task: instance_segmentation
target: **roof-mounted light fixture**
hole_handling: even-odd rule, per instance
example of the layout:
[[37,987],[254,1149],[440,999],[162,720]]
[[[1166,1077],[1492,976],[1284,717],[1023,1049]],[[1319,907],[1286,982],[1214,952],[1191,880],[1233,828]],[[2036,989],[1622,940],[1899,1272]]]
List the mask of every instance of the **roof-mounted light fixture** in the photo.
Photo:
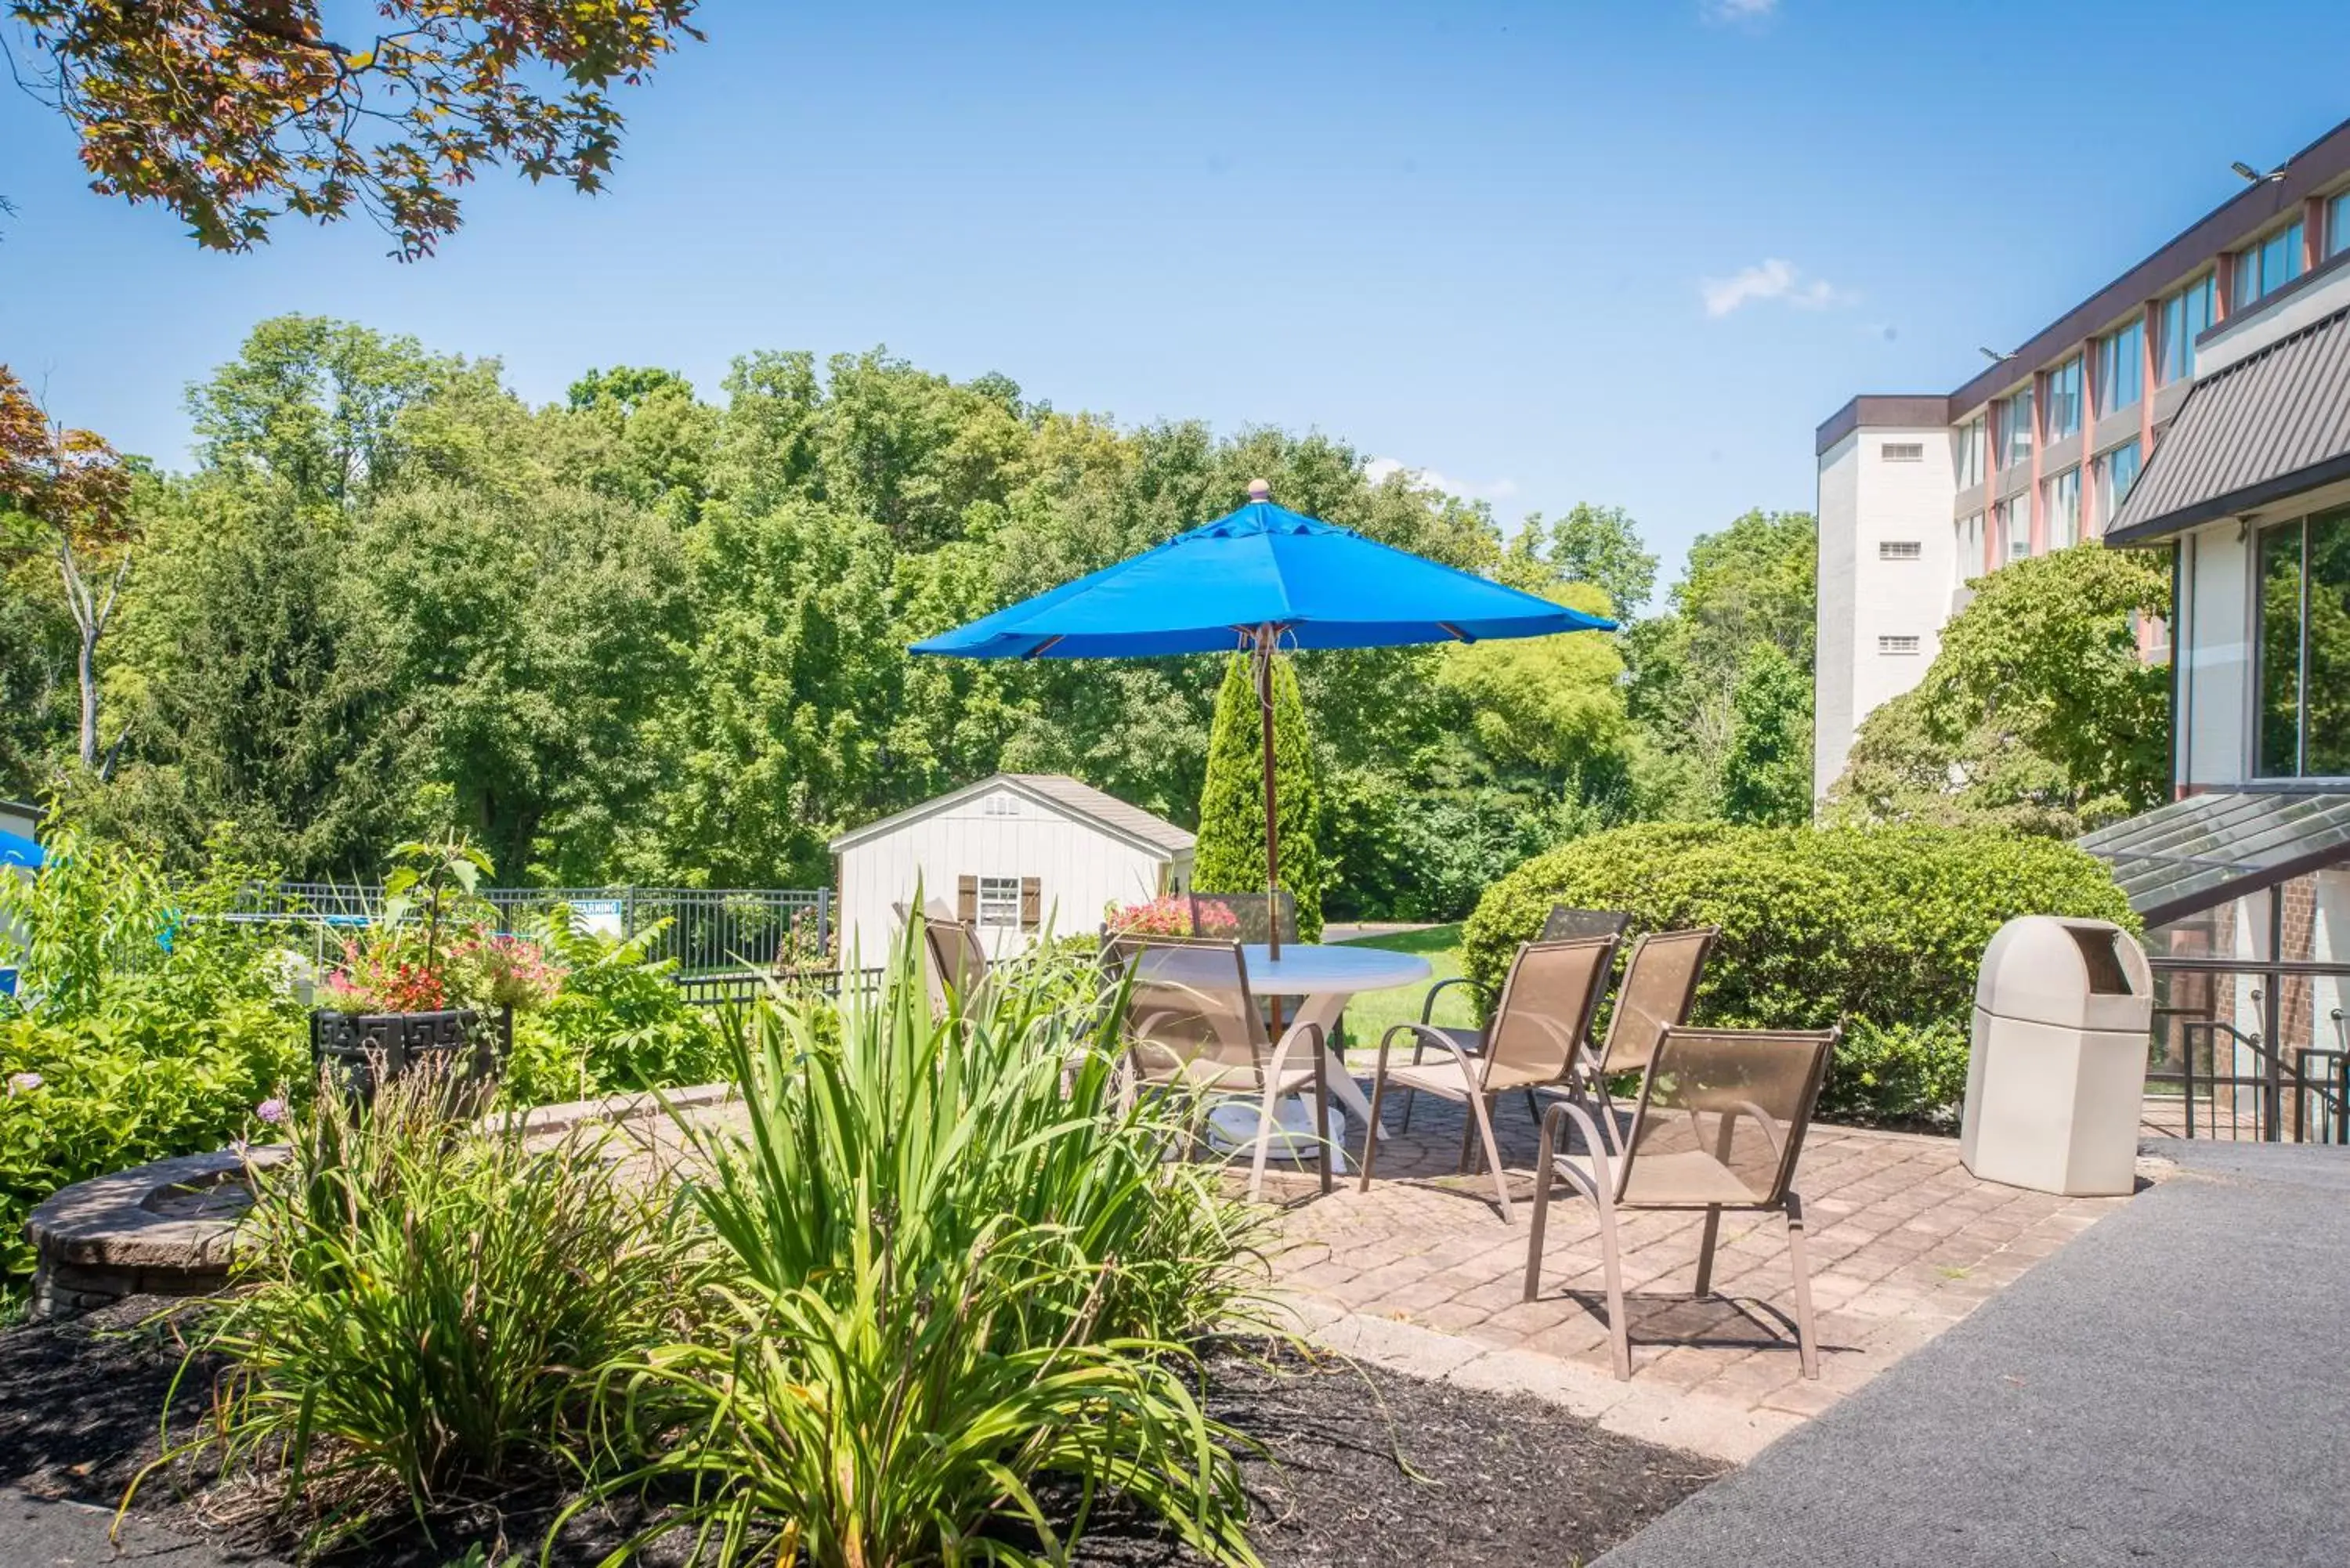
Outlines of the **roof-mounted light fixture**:
[[1994,364],[2003,363],[2015,358],[2015,353],[1999,351],[1987,347],[1982,347],[1978,349],[1988,360]]
[[2286,167],[2280,166],[2264,173],[2251,165],[2240,160],[2230,163],[2231,170],[2250,184],[2254,185],[2282,181],[2286,175]]

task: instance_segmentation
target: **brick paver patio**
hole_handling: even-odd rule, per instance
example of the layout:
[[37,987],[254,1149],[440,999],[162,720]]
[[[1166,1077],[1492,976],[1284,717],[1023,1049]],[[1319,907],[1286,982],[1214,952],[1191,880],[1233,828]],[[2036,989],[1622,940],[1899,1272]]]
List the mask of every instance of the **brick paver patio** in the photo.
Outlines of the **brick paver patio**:
[[1621,1216],[1634,1374],[1629,1385],[1615,1383],[1607,1348],[1596,1215],[1570,1189],[1555,1189],[1538,1299],[1521,1300],[1537,1135],[1522,1099],[1503,1102],[1496,1127],[1517,1204],[1513,1224],[1501,1220],[1490,1178],[1456,1176],[1462,1111],[1423,1097],[1406,1133],[1384,1142],[1369,1192],[1357,1194],[1351,1174],[1324,1199],[1310,1169],[1280,1175],[1282,1250],[1274,1264],[1279,1286],[1306,1324],[1376,1360],[1397,1345],[1437,1372],[1461,1367],[1492,1386],[1561,1380],[1571,1402],[1677,1413],[1693,1446],[1739,1459],[1860,1386],[1966,1314],[2125,1199],[2069,1199],[1977,1181],[1960,1165],[1956,1140],[1814,1125],[1795,1180],[1808,1216],[1823,1373],[1815,1383],[1800,1377],[1783,1225],[1778,1216],[1724,1213],[1711,1299],[1690,1298],[1701,1214],[1649,1212]]

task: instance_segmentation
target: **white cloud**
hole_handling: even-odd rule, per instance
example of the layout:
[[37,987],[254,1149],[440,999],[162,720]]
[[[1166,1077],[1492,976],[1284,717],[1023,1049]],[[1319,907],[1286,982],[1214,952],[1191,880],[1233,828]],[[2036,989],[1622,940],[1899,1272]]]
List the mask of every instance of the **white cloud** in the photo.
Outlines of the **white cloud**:
[[1482,483],[1456,479],[1433,469],[1415,468],[1397,459],[1383,456],[1371,458],[1364,466],[1365,478],[1374,486],[1384,483],[1389,476],[1400,473],[1415,487],[1434,489],[1466,499],[1503,500],[1516,494],[1518,486],[1507,478]]
[[1754,301],[1781,301],[1797,308],[1816,310],[1848,302],[1850,296],[1822,278],[1804,276],[1788,260],[1768,257],[1759,265],[1751,265],[1728,277],[1702,279],[1700,287],[1707,316],[1718,318],[1727,316]]
[[1700,0],[1700,14],[1709,21],[1731,23],[1764,21],[1775,16],[1779,0]]

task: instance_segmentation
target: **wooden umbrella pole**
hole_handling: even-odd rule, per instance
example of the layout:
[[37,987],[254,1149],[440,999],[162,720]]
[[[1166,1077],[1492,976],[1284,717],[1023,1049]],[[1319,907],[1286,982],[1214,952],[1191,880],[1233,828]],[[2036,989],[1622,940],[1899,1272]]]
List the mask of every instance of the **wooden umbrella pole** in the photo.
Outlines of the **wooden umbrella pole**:
[[1270,958],[1277,962],[1281,954],[1278,916],[1278,838],[1274,701],[1272,688],[1272,667],[1274,630],[1269,624],[1257,628],[1255,651],[1258,694],[1260,700],[1266,850],[1268,939]]

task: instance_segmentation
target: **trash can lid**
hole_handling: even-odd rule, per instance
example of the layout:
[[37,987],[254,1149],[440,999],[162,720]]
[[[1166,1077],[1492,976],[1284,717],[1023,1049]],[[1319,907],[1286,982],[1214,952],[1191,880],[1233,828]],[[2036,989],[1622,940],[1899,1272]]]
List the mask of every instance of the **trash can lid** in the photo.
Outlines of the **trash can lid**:
[[2090,1029],[2142,1030],[2150,1022],[2152,974],[2138,943],[2126,929],[2107,920],[2027,915],[2012,920],[1996,931],[1982,957],[1976,998],[1979,1006],[1995,1016]]

